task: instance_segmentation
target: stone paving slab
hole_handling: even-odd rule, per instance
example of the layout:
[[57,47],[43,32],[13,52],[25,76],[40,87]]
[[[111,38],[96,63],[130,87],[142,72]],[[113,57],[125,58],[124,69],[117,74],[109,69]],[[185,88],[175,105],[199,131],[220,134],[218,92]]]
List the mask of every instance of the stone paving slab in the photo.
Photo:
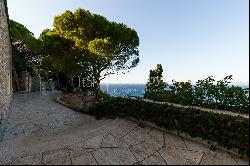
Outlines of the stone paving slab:
[[103,165],[131,165],[137,162],[136,158],[134,156],[131,151],[127,148],[103,148],[98,150],[94,152],[93,153],[93,154],[96,159],[98,163],[98,164]]
[[147,136],[147,134],[151,129],[147,127],[143,128],[139,127],[137,127],[135,128],[128,133],[123,137],[120,139],[121,141],[124,145],[125,146],[133,146],[139,143],[140,142],[144,141],[145,136]]
[[131,149],[144,158],[146,158],[153,154],[153,153],[157,151],[163,147],[163,144],[159,143],[158,141],[151,137],[147,135],[144,137],[144,141],[141,142],[131,147]]
[[26,156],[18,158],[17,158],[10,163],[10,165],[39,165],[43,164],[41,162],[41,156],[43,155],[39,154],[33,154],[35,155]]
[[121,124],[115,128],[110,131],[109,132],[109,133],[119,139],[121,138],[136,128],[137,126],[136,124],[131,122],[126,124],[126,122],[122,124]]
[[63,148],[65,149],[58,149],[50,151],[44,152],[42,158],[42,164],[49,165],[71,165],[72,163],[71,164],[71,159],[67,148]]
[[91,152],[95,150],[93,149],[88,149],[77,146],[72,146],[68,147],[68,148],[71,159],[73,165],[97,165],[97,163],[95,159],[91,153]]
[[207,153],[204,153],[203,160],[202,158],[201,165],[237,165],[236,159],[231,156],[230,155],[218,152],[214,153],[216,152],[211,152]]
[[167,165],[167,164],[160,154],[157,152],[155,152],[155,153],[151,155],[139,164],[143,165]]
[[113,165],[167,165],[171,164],[184,165],[209,165],[213,164],[218,165],[249,165],[249,161],[229,154],[222,151],[211,151],[208,146],[153,128],[145,127],[146,128],[139,127],[137,123],[124,119],[102,120],[97,120],[93,117],[75,112],[53,101],[53,98],[58,95],[47,92],[45,96],[41,94],[18,95],[14,97],[12,105],[12,110],[3,142],[0,142],[0,164],[22,165],[26,164],[31,165],[40,165],[44,164],[49,165],[102,165],[106,164]]
[[110,134],[106,134],[103,138],[101,144],[101,146],[99,147],[104,148],[116,148],[121,147],[121,143],[120,143],[119,139],[118,139],[112,135]]
[[152,129],[148,134],[152,136],[154,138],[158,140],[158,141],[163,143],[164,141],[164,132],[154,129]]
[[197,165],[197,163],[196,163],[190,159],[180,154],[179,154],[178,150],[167,148],[168,149],[163,148],[159,150],[159,153],[167,163],[169,165]]
[[237,156],[235,159],[238,165],[249,165],[249,160],[247,159],[239,159]]
[[100,148],[102,141],[104,136],[102,135],[98,136],[95,136],[91,138],[89,138],[83,141],[83,147],[86,148],[93,148],[97,149]]
[[165,147],[171,147],[181,149],[187,149],[187,147],[185,143],[183,138],[176,135],[171,134],[167,133],[164,133]]

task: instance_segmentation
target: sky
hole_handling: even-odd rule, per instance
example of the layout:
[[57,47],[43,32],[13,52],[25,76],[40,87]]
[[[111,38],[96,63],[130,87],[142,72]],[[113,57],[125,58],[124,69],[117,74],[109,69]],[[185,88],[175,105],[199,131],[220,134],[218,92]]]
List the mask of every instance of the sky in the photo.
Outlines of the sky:
[[227,75],[233,75],[234,83],[242,83],[249,84],[249,0],[21,0],[8,0],[9,17],[14,20],[20,22],[38,37],[43,30],[47,28],[53,28],[53,17],[69,10],[73,11],[78,8],[84,8],[95,14],[99,14],[107,18],[108,20],[123,23],[136,30],[140,39],[140,44],[139,48],[140,54],[140,62],[138,66],[130,71],[129,73],[111,76],[102,81],[102,83],[146,83],[148,79],[149,70],[156,68],[156,64],[162,64],[163,68],[163,80],[170,83],[173,79],[177,81],[186,81],[191,80],[193,84],[200,79],[204,79],[208,76],[213,75],[216,80],[222,79]]

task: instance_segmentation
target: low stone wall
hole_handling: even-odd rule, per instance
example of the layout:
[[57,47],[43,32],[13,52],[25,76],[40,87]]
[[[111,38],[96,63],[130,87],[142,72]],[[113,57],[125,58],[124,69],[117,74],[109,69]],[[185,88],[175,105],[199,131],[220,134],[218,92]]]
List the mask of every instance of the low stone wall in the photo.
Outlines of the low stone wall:
[[147,99],[143,99],[143,101],[155,103],[160,104],[167,104],[172,105],[176,107],[187,108],[193,108],[203,111],[216,113],[220,114],[224,114],[234,116],[238,116],[249,119],[249,114],[245,113],[240,113],[224,110],[213,109],[201,107],[196,106],[192,106],[186,105],[186,106],[179,104],[167,102],[160,102]]
[[5,0],[0,0],[0,139],[5,127],[4,126],[6,120],[8,116],[8,112],[11,101],[12,93],[12,62],[11,49],[10,32],[9,34],[8,18],[7,1]]

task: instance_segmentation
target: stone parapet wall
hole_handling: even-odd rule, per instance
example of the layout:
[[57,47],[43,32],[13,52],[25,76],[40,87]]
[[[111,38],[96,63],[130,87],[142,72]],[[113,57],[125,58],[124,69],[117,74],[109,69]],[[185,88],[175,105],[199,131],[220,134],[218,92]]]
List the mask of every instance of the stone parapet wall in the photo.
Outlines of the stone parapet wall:
[[7,1],[5,0],[0,0],[0,134],[1,136],[1,131],[3,127],[4,120],[6,119],[8,109],[11,101],[12,91],[12,60],[10,35],[9,31],[8,18]]

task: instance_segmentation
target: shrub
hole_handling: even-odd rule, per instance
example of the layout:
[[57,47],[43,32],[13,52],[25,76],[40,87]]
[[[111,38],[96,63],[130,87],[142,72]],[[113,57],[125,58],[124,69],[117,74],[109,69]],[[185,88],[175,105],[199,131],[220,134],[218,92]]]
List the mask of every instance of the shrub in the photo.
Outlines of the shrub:
[[110,98],[110,95],[105,91],[106,92],[100,91],[98,94],[97,98],[100,99],[105,100]]
[[74,90],[74,86],[70,85],[66,86],[65,89],[64,87],[62,92],[65,93],[72,93]]
[[221,146],[225,147],[229,149],[233,148],[237,148],[239,154],[249,156],[249,119],[241,117],[236,117],[228,115],[209,112],[205,112],[197,109],[191,108],[182,108],[167,104],[159,104],[148,102],[132,99],[126,99],[119,97],[115,98],[113,97],[106,101],[93,105],[90,109],[91,114],[95,115],[97,119],[104,117],[110,118],[121,117],[130,117],[135,118],[138,120],[153,122],[160,127],[163,127],[169,130],[177,130],[180,132],[184,132],[188,134],[192,137],[199,137],[204,140],[208,140],[216,142]]
[[192,105],[193,103],[194,98],[192,86],[191,81],[185,82],[180,82],[172,81],[174,85],[170,86],[170,90],[168,91],[171,97],[169,99],[170,102],[179,103],[179,104],[188,105]]
[[150,70],[149,78],[147,83],[146,86],[144,98],[149,98],[160,101],[161,99],[166,97],[166,93],[164,89],[166,88],[166,84],[162,79],[162,74],[163,70],[161,65],[159,64],[158,64],[156,69],[154,70]]
[[213,106],[214,100],[215,98],[216,100],[215,94],[216,94],[214,82],[215,81],[212,76],[209,76],[209,77],[203,80],[198,80],[194,88],[194,105],[202,106],[211,108]]
[[[232,75],[227,76],[223,79],[216,82],[212,75],[203,80],[197,80],[195,87],[192,86],[191,81],[185,82],[180,82],[172,81],[174,84],[170,86],[163,82],[162,77],[162,73],[163,71],[161,65],[157,65],[157,69],[153,70],[150,70],[149,80],[146,88],[144,98],[151,99],[151,100],[160,101],[171,102],[180,104],[185,105],[191,105],[204,107],[209,108],[223,109],[229,111],[245,113],[249,113],[249,89],[243,89],[242,87],[230,85],[232,79]],[[168,87],[168,89],[164,88]]]

